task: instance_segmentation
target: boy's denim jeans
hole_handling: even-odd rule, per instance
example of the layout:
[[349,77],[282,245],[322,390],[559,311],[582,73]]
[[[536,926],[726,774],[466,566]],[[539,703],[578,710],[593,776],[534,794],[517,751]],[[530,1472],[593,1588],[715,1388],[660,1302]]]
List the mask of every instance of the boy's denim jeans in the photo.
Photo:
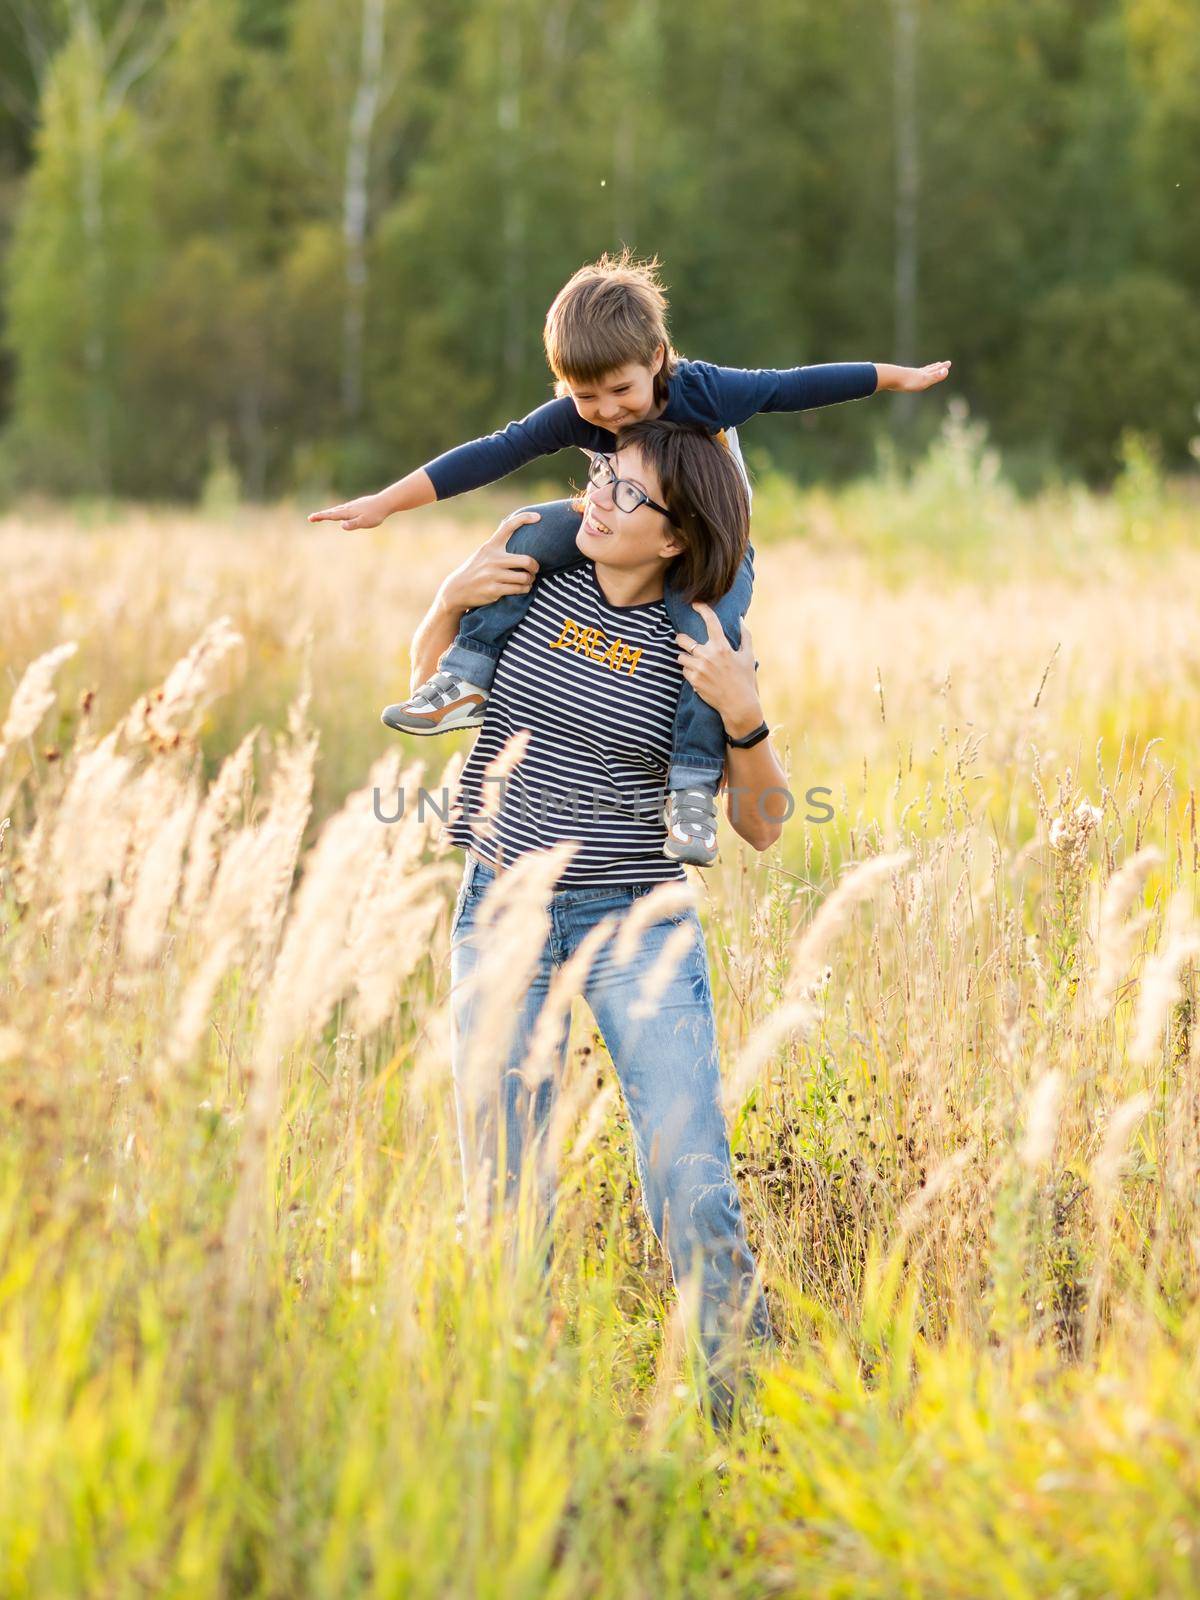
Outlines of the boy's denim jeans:
[[[668,788],[702,787],[715,791],[725,764],[725,736],[721,716],[685,681],[676,714]],[[482,688],[491,688],[497,660],[510,633],[528,610],[529,595],[509,595],[465,613],[453,645],[442,655],[439,666],[460,674]],[[583,559],[575,542],[582,517],[567,500],[524,508],[541,513],[541,521],[517,528],[506,542],[508,550],[536,557],[543,572],[563,569]],[[734,649],[741,647],[741,621],[749,607],[753,584],[753,548],[746,555],[731,590],[711,605]],[[700,615],[667,584],[664,599],[674,628],[704,642],[708,631]]]
[[[746,1239],[723,1113],[712,995],[703,929],[693,909],[652,921],[628,960],[611,937],[588,940],[593,956],[582,977],[582,991],[608,1046],[629,1113],[645,1205],[657,1237],[665,1243],[677,1287],[696,1274],[699,1288],[699,1327],[714,1414],[727,1421],[732,1399],[732,1375],[742,1337],[771,1346],[775,1342],[766,1302]],[[511,1204],[527,1163],[539,1218],[549,1228],[557,1179],[545,1144],[567,1049],[569,1009],[548,1044],[541,1079],[529,1063],[531,1045],[552,981],[604,918],[618,924],[654,885],[571,888],[552,894],[543,926],[545,937],[527,991],[499,997],[512,1037],[495,1041],[497,996],[485,991],[489,977],[506,978],[504,959],[489,959],[490,929],[479,927],[478,910],[496,875],[491,868],[469,853],[451,928],[452,1053],[460,1149],[468,1207],[478,1204],[481,1188],[492,1196],[502,1130],[506,1196]],[[692,934],[665,987],[645,1004],[646,977],[680,926]]]

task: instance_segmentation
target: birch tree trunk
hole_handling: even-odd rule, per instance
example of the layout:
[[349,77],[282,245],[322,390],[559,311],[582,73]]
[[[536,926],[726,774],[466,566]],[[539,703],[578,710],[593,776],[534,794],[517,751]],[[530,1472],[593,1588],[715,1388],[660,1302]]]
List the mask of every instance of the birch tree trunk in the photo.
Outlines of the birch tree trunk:
[[509,0],[500,10],[498,124],[500,148],[502,283],[502,364],[506,394],[516,394],[523,375],[528,332],[524,317],[527,235],[526,212],[521,155],[521,87],[522,53],[520,0]]
[[99,488],[104,495],[110,493],[112,480],[109,420],[107,309],[108,268],[105,223],[103,169],[104,67],[101,40],[89,6],[80,3],[73,7],[75,22],[86,48],[79,79],[79,204],[84,247],[83,278],[86,308],[82,355],[87,382],[88,438]]
[[359,71],[349,119],[343,192],[343,223],[345,287],[342,368],[342,411],[347,422],[357,422],[363,407],[365,307],[367,282],[366,242],[369,217],[369,185],[372,135],[380,103],[383,62],[385,0],[361,0]]
[[[893,114],[895,165],[895,219],[894,296],[895,359],[902,364],[914,363],[917,340],[919,162],[917,74],[917,0],[892,0],[893,28]],[[901,404],[895,409],[906,421],[912,408]]]

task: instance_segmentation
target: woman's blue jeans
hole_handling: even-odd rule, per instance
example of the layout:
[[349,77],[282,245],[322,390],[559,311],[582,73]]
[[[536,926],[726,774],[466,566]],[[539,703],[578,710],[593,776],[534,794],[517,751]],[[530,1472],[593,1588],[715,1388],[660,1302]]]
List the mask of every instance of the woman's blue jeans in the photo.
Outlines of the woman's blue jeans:
[[[675,719],[668,789],[699,787],[715,790],[723,772],[725,759],[724,727],[721,716],[685,681]],[[496,663],[513,628],[526,614],[530,596],[508,595],[465,613],[453,645],[442,655],[439,665],[486,689],[492,684]],[[583,559],[575,541],[582,517],[567,500],[524,508],[540,512],[541,521],[520,526],[510,535],[506,547],[512,552],[534,556],[542,572],[561,570]],[[752,547],[748,549],[731,590],[711,604],[733,648],[741,647],[741,622],[751,601],[754,571]],[[668,579],[664,595],[669,617],[676,630],[705,643],[708,631],[700,615],[673,590]]]
[[[485,994],[478,979],[495,934],[479,924],[479,909],[496,876],[490,867],[468,854],[451,929],[452,1051],[461,1157],[468,1207],[496,1189],[500,1147],[504,1148],[504,1193],[512,1201],[528,1163],[540,1219],[550,1226],[557,1180],[544,1148],[568,1046],[569,1007],[552,1039],[543,1077],[527,1082],[531,1043],[553,979],[605,918],[613,923],[612,937],[593,936],[594,954],[582,977],[582,992],[608,1046],[632,1124],[636,1162],[650,1222],[667,1250],[677,1288],[696,1275],[699,1288],[699,1327],[714,1413],[727,1418],[732,1392],[730,1379],[741,1338],[771,1345],[774,1339],[765,1298],[746,1239],[722,1107],[714,1013],[704,933],[694,909],[652,920],[629,958],[617,942],[621,921],[655,884],[565,889],[551,895],[544,923],[544,942],[528,989],[502,998],[511,1031],[480,1074],[474,1030],[496,1016],[496,997]],[[664,987],[647,986],[647,980],[669,940],[677,960]]]

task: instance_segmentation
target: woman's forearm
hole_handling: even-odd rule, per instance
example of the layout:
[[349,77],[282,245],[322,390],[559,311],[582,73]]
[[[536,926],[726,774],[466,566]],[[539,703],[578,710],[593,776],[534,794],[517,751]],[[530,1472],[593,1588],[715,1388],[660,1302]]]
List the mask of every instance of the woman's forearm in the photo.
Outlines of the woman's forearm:
[[411,663],[411,691],[413,692],[435,672],[440,658],[453,642],[466,609],[453,603],[447,596],[443,584],[414,634],[410,647]]
[[[767,737],[748,749],[726,747],[726,813],[736,832],[757,850],[766,850],[779,839],[791,805],[785,774]],[[738,726],[727,726],[725,731],[732,737],[743,737],[764,721],[760,709],[757,719],[748,727],[742,725],[744,718],[738,719]]]

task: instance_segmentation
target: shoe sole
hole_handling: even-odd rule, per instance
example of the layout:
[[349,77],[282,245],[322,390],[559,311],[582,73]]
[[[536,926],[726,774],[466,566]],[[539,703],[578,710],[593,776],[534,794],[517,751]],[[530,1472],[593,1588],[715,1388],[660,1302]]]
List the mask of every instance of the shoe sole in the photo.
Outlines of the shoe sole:
[[469,712],[451,712],[437,720],[405,712],[398,706],[388,706],[381,714],[381,721],[392,730],[423,736],[431,736],[469,728],[477,728],[483,726],[484,716],[481,706]]
[[669,858],[688,864],[705,867],[715,864],[719,853],[715,848],[711,853],[706,851],[700,853],[695,845],[676,844],[669,836],[663,847],[663,854]]
[[715,838],[711,850],[701,845],[694,839],[680,840],[672,833],[670,819],[670,806],[666,805],[663,812],[663,820],[667,828],[666,838],[663,847],[663,854],[670,859],[701,867],[713,866],[718,858],[719,848]]

